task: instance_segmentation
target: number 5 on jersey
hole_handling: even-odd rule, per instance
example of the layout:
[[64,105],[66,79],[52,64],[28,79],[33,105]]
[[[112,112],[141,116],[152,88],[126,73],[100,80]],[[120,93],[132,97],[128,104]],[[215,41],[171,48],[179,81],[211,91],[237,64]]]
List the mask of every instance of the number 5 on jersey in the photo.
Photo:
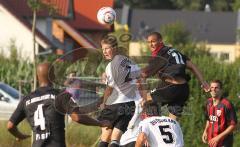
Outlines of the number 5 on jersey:
[[39,104],[36,111],[34,113],[34,126],[40,126],[41,130],[45,130],[45,119],[43,113],[43,107],[42,109],[43,105],[44,104]]
[[160,131],[161,135],[165,137],[164,139],[163,137],[163,140],[166,144],[170,144],[174,142],[173,135],[170,131],[165,131],[165,129],[169,129],[171,127],[169,125],[165,125],[163,126],[159,126]]

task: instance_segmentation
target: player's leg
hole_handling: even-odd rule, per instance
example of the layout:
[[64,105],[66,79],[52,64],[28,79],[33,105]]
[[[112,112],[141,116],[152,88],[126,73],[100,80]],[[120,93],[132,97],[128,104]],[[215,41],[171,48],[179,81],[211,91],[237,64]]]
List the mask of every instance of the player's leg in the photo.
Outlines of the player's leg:
[[134,101],[130,102],[124,103],[119,106],[119,110],[118,115],[119,115],[118,119],[115,123],[111,138],[111,142],[110,147],[118,147],[119,145],[120,139],[122,135],[127,129],[127,127],[131,119],[134,114],[136,106]]
[[189,88],[187,83],[183,84],[180,84],[172,86],[172,88],[168,92],[169,98],[170,96],[173,100],[172,102],[168,103],[168,105],[169,117],[176,120],[176,119],[182,115],[183,109],[189,96]]
[[112,126],[112,128],[102,128],[101,140],[98,146],[99,147],[108,147],[108,143],[109,144],[111,140],[111,135],[113,130],[113,126],[114,128],[117,121],[118,121],[120,116],[122,115],[119,110],[120,104],[114,104],[112,105],[107,105],[101,112],[98,118],[98,120],[107,120],[111,122]]
[[120,129],[116,128],[114,128],[112,132],[111,139],[110,147],[119,147],[120,146],[119,143],[121,137],[123,133]]
[[105,127],[102,128],[102,133],[100,139],[100,141],[98,147],[108,147],[109,142],[110,144],[111,137],[112,129],[108,129]]

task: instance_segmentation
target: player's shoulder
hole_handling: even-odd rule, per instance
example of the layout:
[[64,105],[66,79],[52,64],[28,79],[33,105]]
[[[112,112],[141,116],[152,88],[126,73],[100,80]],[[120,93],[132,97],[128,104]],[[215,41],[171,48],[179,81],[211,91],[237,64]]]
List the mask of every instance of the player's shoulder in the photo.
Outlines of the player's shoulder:
[[232,104],[230,100],[226,98],[222,98],[221,103],[227,107],[228,108],[232,108]]
[[208,98],[206,104],[208,105],[212,105],[213,101],[213,98]]

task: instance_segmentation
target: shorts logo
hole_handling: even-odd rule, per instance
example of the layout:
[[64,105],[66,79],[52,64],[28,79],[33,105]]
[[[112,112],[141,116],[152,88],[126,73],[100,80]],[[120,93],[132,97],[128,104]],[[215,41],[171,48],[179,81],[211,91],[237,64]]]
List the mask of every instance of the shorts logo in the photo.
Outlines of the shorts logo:
[[150,93],[154,93],[156,90],[156,88],[153,89],[153,91],[152,89]]
[[217,112],[216,113],[219,118],[221,115],[221,110],[217,110]]

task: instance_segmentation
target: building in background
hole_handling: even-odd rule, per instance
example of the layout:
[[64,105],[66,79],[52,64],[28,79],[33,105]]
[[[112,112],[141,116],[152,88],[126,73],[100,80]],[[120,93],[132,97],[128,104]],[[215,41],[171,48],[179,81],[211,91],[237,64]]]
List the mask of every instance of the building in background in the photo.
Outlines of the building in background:
[[[99,46],[98,42],[103,35],[112,30],[111,26],[104,26],[98,23],[96,16],[98,9],[104,6],[108,6],[113,7],[113,0],[90,0],[86,1],[72,0],[42,0],[42,2],[46,4],[50,4],[54,9],[54,10],[51,16],[45,8],[41,9],[37,14],[36,37],[36,41],[37,55],[42,55],[50,53],[58,53],[62,54],[77,48],[83,47],[88,48],[98,48]],[[15,1],[17,0],[0,0],[0,26],[1,30],[0,37],[0,46],[1,52],[8,56],[10,52],[8,49],[10,39],[11,40],[15,40],[16,45],[19,53],[22,58],[32,60],[33,58],[32,28],[32,11],[27,4],[27,0]]]
[[[178,22],[182,23],[185,27],[191,34],[192,39],[198,42],[206,42],[206,46],[210,49],[210,53],[218,58],[223,61],[231,62],[235,61],[236,58],[240,56],[240,48],[237,37],[237,33],[240,27],[240,23],[239,14],[235,12],[215,12],[193,11],[165,10],[137,9],[130,9],[128,25],[135,41],[142,40],[147,33],[153,31],[159,31],[162,26],[168,24]],[[130,46],[130,53],[134,53],[136,56],[136,49],[141,46],[136,42],[132,42]],[[117,14],[123,14],[122,10],[117,10]],[[121,15],[117,15],[118,17],[117,19],[120,23],[121,19]]]

